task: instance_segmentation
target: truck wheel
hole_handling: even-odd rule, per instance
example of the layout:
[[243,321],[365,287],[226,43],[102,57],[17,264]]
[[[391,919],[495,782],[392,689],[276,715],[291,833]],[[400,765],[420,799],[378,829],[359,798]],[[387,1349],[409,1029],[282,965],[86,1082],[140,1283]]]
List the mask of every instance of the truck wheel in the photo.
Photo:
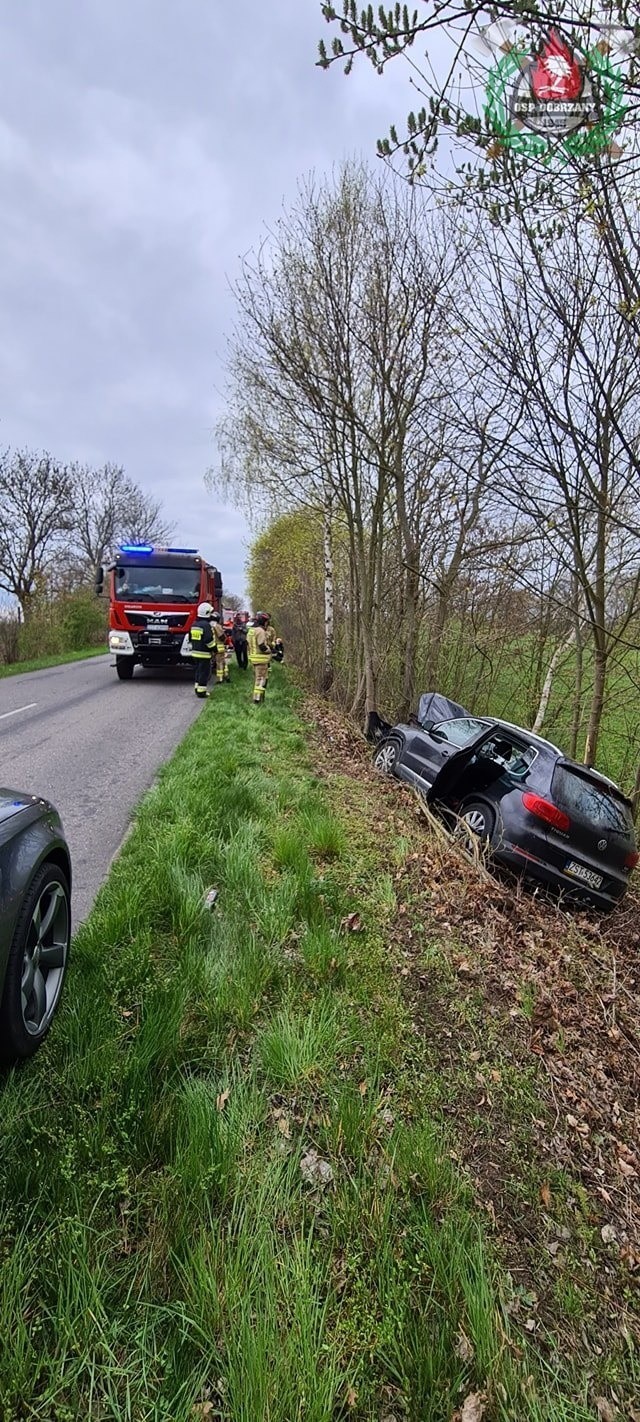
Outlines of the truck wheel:
[[128,656],[124,657],[116,656],[116,667],[118,678],[122,680],[128,680],[132,679],[134,670],[134,663],[133,658]]

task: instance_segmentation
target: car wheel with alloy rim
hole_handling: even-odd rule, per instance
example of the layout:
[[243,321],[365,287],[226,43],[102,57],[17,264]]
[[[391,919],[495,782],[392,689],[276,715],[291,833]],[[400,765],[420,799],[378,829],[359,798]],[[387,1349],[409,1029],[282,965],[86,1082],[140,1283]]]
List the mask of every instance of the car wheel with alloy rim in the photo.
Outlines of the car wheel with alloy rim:
[[55,863],[45,863],[38,871],[26,896],[13,938],[8,960],[0,1009],[0,1059],[12,1061],[31,1056],[38,1047],[49,1029],[61,992],[66,970],[71,932],[70,888],[66,875]]
[[399,756],[400,748],[399,744],[396,740],[385,742],[377,751],[374,757],[374,767],[381,773],[387,775],[393,774]]
[[489,847],[493,838],[496,822],[496,817],[493,811],[481,802],[470,802],[461,809],[456,836],[470,853],[474,853],[478,845],[478,841],[485,847]]

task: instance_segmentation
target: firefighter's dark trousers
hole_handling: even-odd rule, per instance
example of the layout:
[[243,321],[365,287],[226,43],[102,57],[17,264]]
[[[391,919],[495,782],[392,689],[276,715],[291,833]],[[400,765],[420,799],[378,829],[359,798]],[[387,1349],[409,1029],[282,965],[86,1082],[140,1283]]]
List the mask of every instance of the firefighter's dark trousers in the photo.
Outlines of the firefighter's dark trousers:
[[193,658],[195,666],[195,686],[194,688],[196,696],[203,698],[207,696],[207,688],[211,672],[211,668],[212,664],[210,655],[196,654]]
[[247,669],[248,665],[248,649],[246,641],[236,641],[234,644],[235,654],[239,668],[243,669]]

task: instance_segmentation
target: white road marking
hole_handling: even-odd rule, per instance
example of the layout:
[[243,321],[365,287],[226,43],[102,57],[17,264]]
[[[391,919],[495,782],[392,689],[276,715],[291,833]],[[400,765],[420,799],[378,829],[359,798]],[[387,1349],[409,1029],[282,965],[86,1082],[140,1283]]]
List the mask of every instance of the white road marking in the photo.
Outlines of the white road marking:
[[0,714],[0,720],[5,719],[26,710],[35,708],[38,703],[30,703],[24,706],[8,712]]

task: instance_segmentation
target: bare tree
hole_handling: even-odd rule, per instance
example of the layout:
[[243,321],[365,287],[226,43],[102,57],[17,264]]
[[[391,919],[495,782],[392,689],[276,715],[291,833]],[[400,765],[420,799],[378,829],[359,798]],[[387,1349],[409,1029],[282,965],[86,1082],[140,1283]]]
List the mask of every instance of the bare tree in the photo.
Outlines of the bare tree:
[[360,165],[349,165],[332,185],[306,184],[297,208],[280,224],[271,241],[246,268],[237,292],[241,321],[232,347],[230,413],[222,432],[223,466],[243,492],[248,486],[280,507],[303,504],[322,511],[325,525],[325,686],[332,680],[327,666],[333,645],[331,550],[334,527],[349,543],[352,578],[349,661],[353,669],[353,709],[374,709],[381,661],[381,610],[385,544],[397,529],[401,545],[402,611],[396,637],[402,642],[405,700],[412,696],[418,619],[417,516],[424,509],[433,455],[430,445],[430,410],[436,424],[435,376],[444,359],[439,302],[445,299],[459,256],[454,241],[444,238],[406,189],[375,181]]
[[74,511],[73,539],[79,553],[84,576],[93,579],[106,558],[113,554],[119,542],[163,542],[171,535],[171,526],[163,521],[160,501],[147,494],[126,475],[122,467],[112,463],[107,463],[98,469],[76,464],[72,467]]
[[604,704],[608,663],[613,650],[623,645],[640,599],[640,518],[637,511],[640,488],[640,384],[634,334],[622,311],[612,302],[599,242],[585,243],[583,228],[577,218],[545,256],[533,251],[522,228],[516,228],[511,248],[500,238],[500,261],[490,241],[487,268],[492,297],[485,305],[480,324],[489,377],[501,392],[511,390],[521,416],[503,468],[504,496],[546,531],[559,567],[575,582],[581,618],[589,636],[593,657],[594,677],[584,759],[590,763],[595,759]]
[[73,513],[71,471],[48,453],[7,449],[0,456],[0,502],[2,506],[2,524],[0,528],[0,586],[17,600],[25,621],[30,617],[36,593],[50,571],[63,536],[71,529]]
[[134,482],[127,480],[127,491],[125,501],[116,522],[115,536],[116,542],[165,543],[173,534],[175,525],[163,517],[161,501],[143,490]]
[[240,596],[224,588],[222,595],[222,601],[223,607],[235,612],[243,610],[243,602]]

